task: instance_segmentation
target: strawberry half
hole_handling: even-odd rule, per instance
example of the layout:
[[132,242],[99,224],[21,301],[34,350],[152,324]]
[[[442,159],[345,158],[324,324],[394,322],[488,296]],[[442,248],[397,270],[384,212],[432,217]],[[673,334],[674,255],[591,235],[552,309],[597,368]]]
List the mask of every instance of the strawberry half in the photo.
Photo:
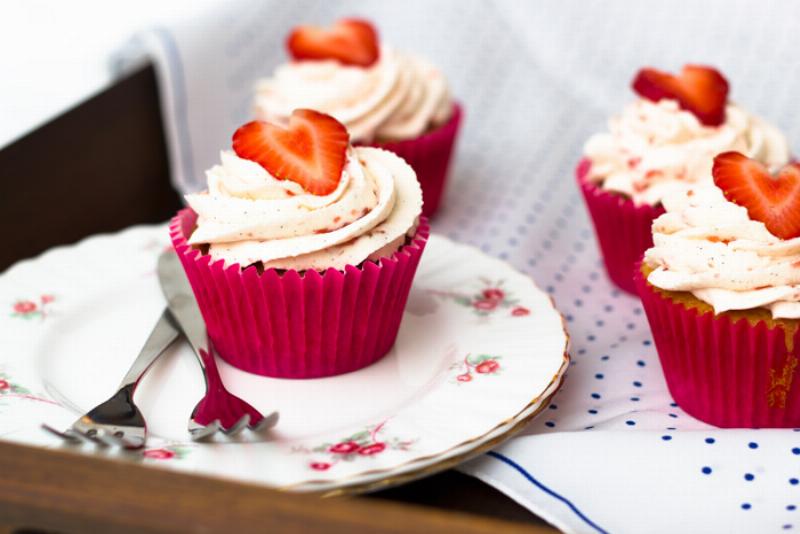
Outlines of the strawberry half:
[[299,184],[309,193],[316,195],[327,195],[334,191],[339,183],[345,162],[349,136],[344,126],[331,116],[316,111],[305,109],[299,109],[292,112],[287,129],[264,121],[253,121],[242,126],[233,134],[233,149],[238,156],[258,163],[277,179],[290,180]]
[[641,96],[655,102],[664,99],[672,99],[677,100],[681,108],[694,114],[702,124],[709,126],[717,126],[723,123],[725,119],[725,107],[729,90],[728,82],[719,71],[711,67],[695,65],[685,65],[678,76],[651,68],[644,68],[638,72],[632,84],[633,89]]
[[715,157],[712,172],[715,184],[723,191],[727,199],[747,209],[750,218],[763,222],[770,233],[782,239],[789,239],[800,237],[800,163],[791,163],[784,166],[774,178],[762,163],[734,151],[723,153]]
[[346,65],[354,65],[364,67],[368,67],[377,61],[379,56],[378,36],[376,30],[368,21],[360,19],[342,19],[337,22],[329,29],[316,26],[298,26],[291,33],[287,39],[286,46],[293,59],[300,60],[308,59],[315,60],[334,59]]

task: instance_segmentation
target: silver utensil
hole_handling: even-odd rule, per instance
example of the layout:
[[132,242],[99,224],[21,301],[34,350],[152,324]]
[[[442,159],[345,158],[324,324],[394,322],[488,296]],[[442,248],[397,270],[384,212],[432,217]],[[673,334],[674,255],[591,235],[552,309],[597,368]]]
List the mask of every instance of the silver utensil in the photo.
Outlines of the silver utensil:
[[257,432],[273,427],[277,423],[279,415],[274,411],[266,417],[245,401],[227,391],[221,379],[207,334],[204,321],[185,273],[176,254],[170,250],[162,253],[158,261],[158,276],[171,313],[187,338],[195,353],[202,369],[206,383],[206,393],[193,410],[188,427],[190,434],[195,441],[207,438],[220,431],[228,435],[234,435],[246,427]]
[[165,309],[137,357],[124,377],[118,390],[114,395],[82,416],[67,429],[62,432],[46,424],[41,425],[43,429],[71,443],[82,443],[87,441],[104,446],[116,445],[129,449],[137,449],[143,447],[146,441],[146,423],[133,398],[136,387],[145,373],[155,361],[178,336],[180,332],[168,309]]

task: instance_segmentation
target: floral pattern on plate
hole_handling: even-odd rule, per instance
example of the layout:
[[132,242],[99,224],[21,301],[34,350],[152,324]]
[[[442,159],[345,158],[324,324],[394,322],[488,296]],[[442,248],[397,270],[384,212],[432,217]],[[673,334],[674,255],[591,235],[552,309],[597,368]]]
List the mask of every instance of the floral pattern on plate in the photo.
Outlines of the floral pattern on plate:
[[505,281],[501,279],[496,281],[481,277],[479,281],[483,287],[476,292],[471,294],[449,291],[429,290],[430,293],[441,298],[452,301],[462,306],[471,308],[475,314],[481,317],[487,317],[503,310],[509,310],[510,315],[516,317],[526,316],[530,314],[530,309],[520,304],[511,291],[503,288]]
[[179,460],[183,459],[191,452],[192,448],[190,445],[180,443],[176,444],[166,445],[156,448],[148,448],[141,452],[144,459],[161,461],[168,460]]
[[43,320],[49,313],[50,304],[55,301],[55,296],[50,294],[44,294],[35,299],[17,299],[12,305],[11,317],[29,320],[38,318]]
[[450,368],[458,373],[452,380],[459,384],[471,382],[475,376],[487,376],[498,375],[503,371],[499,361],[502,357],[485,354],[473,355],[467,354],[462,361],[453,363]]
[[35,395],[28,389],[14,382],[10,376],[4,372],[0,372],[0,406],[4,405],[3,400],[14,398],[46,403],[56,405],[58,405],[58,403],[43,397]]
[[385,429],[387,421],[370,426],[334,443],[328,442],[312,448],[296,447],[292,451],[307,454],[328,454],[328,460],[314,460],[308,464],[309,468],[318,471],[326,471],[341,461],[353,461],[363,458],[373,457],[388,450],[409,451],[418,438],[412,439],[403,439],[396,437],[385,438],[381,436]]

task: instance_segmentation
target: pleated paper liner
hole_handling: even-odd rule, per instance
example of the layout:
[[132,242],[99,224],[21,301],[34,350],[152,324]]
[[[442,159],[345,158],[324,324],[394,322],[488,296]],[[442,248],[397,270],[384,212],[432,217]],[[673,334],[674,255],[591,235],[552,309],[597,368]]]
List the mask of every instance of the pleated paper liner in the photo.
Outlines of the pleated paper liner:
[[723,313],[716,316],[711,308],[688,293],[663,291],[646,282],[647,267],[636,267],[636,283],[651,329],[670,393],[681,408],[697,419],[719,427],[734,428],[779,428],[800,427],[800,385],[796,379],[799,342],[797,320],[772,320],[767,309]]
[[315,378],[351,372],[369,365],[384,356],[394,344],[413,279],[429,235],[429,226],[424,216],[414,237],[395,254],[378,262],[366,261],[360,266],[348,266],[342,271],[330,269],[322,273],[311,270],[305,272],[268,270],[259,273],[254,265],[242,270],[238,264],[228,266],[189,246],[187,240],[195,226],[196,214],[188,208],[179,212],[171,221],[170,232],[173,245],[181,260],[206,323],[209,336],[218,354],[233,366],[255,374],[286,378]]
[[413,139],[398,141],[370,144],[393,152],[404,159],[415,171],[422,188],[423,198],[423,214],[430,217],[438,210],[444,191],[448,171],[463,113],[461,105],[456,103],[451,117],[445,124],[430,132]]
[[634,268],[647,249],[653,246],[651,227],[654,220],[665,212],[661,206],[655,207],[647,205],[636,206],[631,199],[603,190],[599,185],[586,180],[591,164],[588,159],[582,159],[576,169],[576,176],[593,222],[594,227],[608,275],[616,285],[627,292],[635,295]]

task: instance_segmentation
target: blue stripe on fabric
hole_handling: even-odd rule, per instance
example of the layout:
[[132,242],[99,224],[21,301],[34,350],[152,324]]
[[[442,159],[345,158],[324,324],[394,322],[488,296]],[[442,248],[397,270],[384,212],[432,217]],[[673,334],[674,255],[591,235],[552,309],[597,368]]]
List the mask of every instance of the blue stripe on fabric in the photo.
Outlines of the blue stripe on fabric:
[[521,466],[509,458],[497,452],[491,451],[486,454],[512,467],[531,483],[542,491],[564,504],[586,524],[602,534],[608,534],[608,532],[586,516],[568,499],[552,490],[540,482]]

